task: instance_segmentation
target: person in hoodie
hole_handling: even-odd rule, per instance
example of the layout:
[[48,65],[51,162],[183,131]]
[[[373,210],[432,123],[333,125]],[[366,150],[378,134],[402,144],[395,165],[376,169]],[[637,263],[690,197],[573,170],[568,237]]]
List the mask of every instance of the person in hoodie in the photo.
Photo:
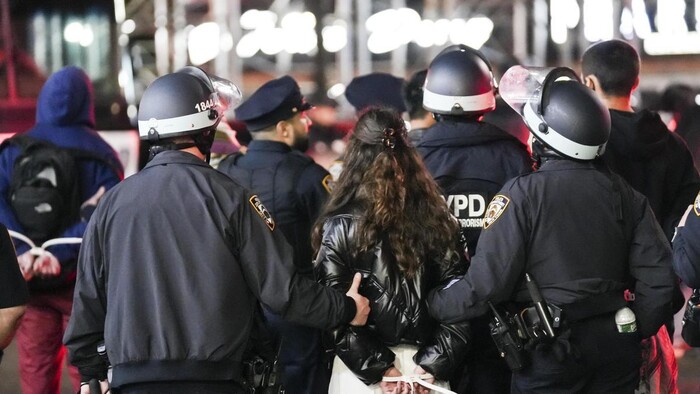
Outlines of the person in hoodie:
[[[603,102],[609,110],[611,118],[611,132],[610,139],[602,158],[611,170],[620,175],[636,190],[645,196],[670,245],[675,228],[700,187],[700,180],[690,152],[681,137],[669,131],[665,124],[657,113],[644,109],[638,110],[632,107],[632,93],[638,87],[641,64],[638,51],[625,41],[614,39],[592,44],[582,55],[582,80]],[[677,282],[674,291],[673,312],[677,313],[683,306],[685,300]],[[660,335],[666,330],[672,341],[674,330],[674,323],[672,318],[661,328]],[[665,343],[666,339],[658,336],[653,339]],[[672,364],[676,358],[666,357]]]
[[[426,167],[438,184],[451,212],[458,220],[467,243],[469,255],[473,257],[482,227],[488,203],[508,179],[532,171],[533,164],[526,146],[509,133],[493,125],[482,121],[482,116],[496,107],[496,85],[489,62],[479,51],[463,45],[453,45],[442,51],[429,65],[423,92],[423,106],[437,119],[437,123],[426,130],[416,148],[423,158]],[[452,387],[460,392],[510,393],[510,372],[497,351],[489,333],[489,316],[485,314],[472,320],[474,346],[468,358],[465,372],[453,381]]]
[[636,49],[625,41],[614,39],[593,44],[582,55],[582,74],[585,84],[595,92],[608,108],[611,116],[611,136],[603,158],[610,168],[622,176],[638,191],[646,196],[669,242],[672,238],[675,227],[700,188],[700,179],[694,166],[692,156],[685,144],[679,136],[670,132],[658,114],[645,109],[638,110],[632,107],[632,93],[639,86],[640,59]]
[[[66,352],[62,344],[63,333],[71,313],[79,245],[57,245],[50,248],[51,254],[35,258],[29,251],[29,246],[16,240],[15,245],[19,263],[30,290],[30,294],[25,314],[17,332],[20,379],[22,393],[52,394],[60,392],[61,371]],[[95,129],[94,98],[92,84],[87,74],[79,67],[71,66],[62,69],[51,75],[42,88],[37,101],[36,125],[25,134],[38,139],[48,141],[59,146],[86,150],[102,156],[104,160],[78,160],[78,166],[81,203],[90,201],[94,206],[96,198],[123,179],[123,168],[116,153],[107,142],[100,137]],[[20,148],[11,143],[0,152],[0,208],[0,222],[9,229],[24,234],[24,230],[13,211],[8,200],[8,192],[15,162],[20,153]],[[63,229],[59,237],[82,237],[88,222],[83,219],[78,219]],[[70,378],[77,392],[80,378],[75,368],[70,367]]]

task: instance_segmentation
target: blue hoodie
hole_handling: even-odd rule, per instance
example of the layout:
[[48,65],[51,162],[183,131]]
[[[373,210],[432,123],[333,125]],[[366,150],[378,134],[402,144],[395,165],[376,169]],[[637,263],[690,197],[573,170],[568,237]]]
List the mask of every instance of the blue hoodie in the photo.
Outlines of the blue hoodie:
[[[119,169],[120,173],[116,174],[112,167],[103,162],[91,160],[79,162],[81,203],[96,193],[100,186],[110,189],[123,178],[123,168],[116,153],[107,142],[100,137],[95,130],[94,102],[92,83],[84,71],[78,67],[68,66],[54,73],[43,86],[37,101],[36,125],[26,133],[35,138],[49,141],[59,146],[75,148],[91,151],[102,156]],[[21,151],[13,144],[0,151],[0,222],[9,229],[24,233],[9,203],[9,187],[15,160]],[[79,250],[78,246],[58,246],[49,249],[62,264],[62,277],[70,284],[75,276],[75,263]],[[59,237],[82,237],[88,223],[79,221],[65,229]],[[16,242],[17,254],[21,254],[28,250],[28,246],[21,242]]]

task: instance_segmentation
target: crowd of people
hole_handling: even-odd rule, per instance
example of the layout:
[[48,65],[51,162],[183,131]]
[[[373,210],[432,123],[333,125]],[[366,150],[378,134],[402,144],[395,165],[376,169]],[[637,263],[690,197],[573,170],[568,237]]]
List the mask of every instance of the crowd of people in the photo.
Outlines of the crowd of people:
[[[344,93],[357,112],[343,155],[327,170],[307,155],[311,105],[290,75],[268,81],[245,99],[235,84],[191,65],[156,79],[144,92],[138,110],[138,135],[148,150],[148,161],[139,172],[125,179],[113,150],[95,133],[92,85],[83,71],[71,66],[49,77],[38,101],[36,126],[26,135],[64,148],[76,155],[76,207],[50,235],[34,236],[59,205],[34,200],[34,217],[20,212],[17,168],[31,159],[31,150],[18,138],[3,145],[0,154],[0,221],[11,233],[0,227],[0,345],[6,346],[17,331],[22,393],[57,393],[67,348],[73,388],[82,394],[109,393],[553,393],[676,393],[677,370],[671,344],[676,330],[672,318],[686,303],[681,286],[700,287],[700,178],[686,140],[670,130],[656,112],[632,107],[631,96],[639,84],[640,58],[634,47],[621,39],[595,43],[582,54],[581,69],[512,66],[497,81],[490,62],[480,51],[463,45],[449,46],[407,81],[383,72],[357,76]],[[249,131],[251,140],[213,161],[216,131],[226,124],[225,113],[235,108],[235,118]],[[81,243],[51,246],[40,252],[12,234],[30,234],[37,245],[51,238],[81,237]],[[509,112],[523,127],[505,130],[488,120],[497,108]],[[31,187],[49,189],[59,176],[41,166]]]

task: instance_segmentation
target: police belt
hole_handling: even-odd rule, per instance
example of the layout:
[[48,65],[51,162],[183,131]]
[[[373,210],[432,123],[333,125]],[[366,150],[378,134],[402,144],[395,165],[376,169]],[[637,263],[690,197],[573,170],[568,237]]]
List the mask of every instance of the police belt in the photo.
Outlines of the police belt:
[[592,296],[570,304],[562,305],[562,317],[565,322],[571,324],[594,317],[616,311],[623,307],[627,306],[627,302],[621,293],[605,293]]

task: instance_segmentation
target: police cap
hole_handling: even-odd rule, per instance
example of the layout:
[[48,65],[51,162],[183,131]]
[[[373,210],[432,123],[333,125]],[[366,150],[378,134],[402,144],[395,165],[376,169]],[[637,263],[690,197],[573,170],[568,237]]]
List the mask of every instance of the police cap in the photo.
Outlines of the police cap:
[[369,106],[377,106],[388,107],[400,112],[405,112],[406,109],[402,94],[405,81],[404,79],[385,73],[376,72],[356,77],[347,86],[345,92],[346,99],[352,104],[356,111],[360,111]]
[[259,131],[274,125],[278,122],[292,118],[297,114],[310,109],[312,106],[306,102],[300,91],[299,85],[291,76],[284,76],[265,83],[235,110],[236,118],[244,123],[250,131]]

